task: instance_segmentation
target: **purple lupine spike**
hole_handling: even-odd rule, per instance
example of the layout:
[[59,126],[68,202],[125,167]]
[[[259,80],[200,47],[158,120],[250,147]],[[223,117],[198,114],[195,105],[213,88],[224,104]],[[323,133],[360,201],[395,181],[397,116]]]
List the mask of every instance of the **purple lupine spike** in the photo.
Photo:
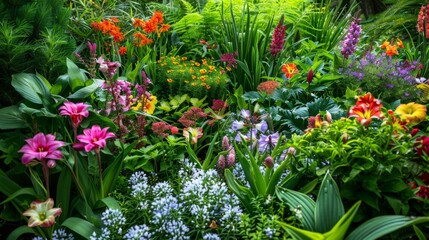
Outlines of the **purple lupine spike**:
[[360,18],[358,19],[354,18],[349,28],[348,33],[343,43],[343,46],[341,50],[341,53],[344,57],[346,59],[355,52],[357,43],[358,43],[360,34],[361,34],[361,27],[359,24],[361,20]]

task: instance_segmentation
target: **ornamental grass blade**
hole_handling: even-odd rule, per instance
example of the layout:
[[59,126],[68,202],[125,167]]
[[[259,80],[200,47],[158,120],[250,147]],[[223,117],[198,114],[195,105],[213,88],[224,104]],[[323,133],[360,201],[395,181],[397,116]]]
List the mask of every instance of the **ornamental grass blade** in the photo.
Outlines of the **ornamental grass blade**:
[[317,232],[325,233],[331,230],[335,225],[343,216],[345,212],[344,208],[338,188],[338,187],[334,180],[328,172],[325,176],[320,187],[318,195],[315,206],[315,228]]
[[277,187],[276,194],[281,201],[287,204],[290,208],[297,209],[301,209],[302,213],[302,221],[304,229],[314,231],[315,229],[315,223],[314,219],[315,211],[315,201],[305,194],[295,191],[287,189],[281,187]]
[[384,216],[381,216],[373,218],[365,222],[358,227],[348,236],[347,240],[374,240],[381,237],[391,233],[399,229],[410,226],[416,224],[427,222],[429,222],[429,217],[414,217],[394,215],[388,215]]

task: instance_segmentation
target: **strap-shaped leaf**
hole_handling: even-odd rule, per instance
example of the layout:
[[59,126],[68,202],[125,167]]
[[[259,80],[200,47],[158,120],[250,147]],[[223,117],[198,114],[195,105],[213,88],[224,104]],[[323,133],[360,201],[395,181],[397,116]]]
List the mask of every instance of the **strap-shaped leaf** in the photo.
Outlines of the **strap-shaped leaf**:
[[315,201],[305,194],[295,191],[287,189],[281,187],[277,187],[276,193],[279,199],[287,204],[294,209],[300,209],[302,212],[302,222],[305,229],[313,231],[315,230],[315,223],[314,219],[315,211]]
[[29,126],[28,125],[23,116],[21,112],[17,106],[13,105],[14,106],[10,106],[0,109],[0,129],[11,129],[22,128],[26,128]]
[[25,234],[34,233],[32,228],[31,228],[27,226],[20,226],[11,232],[8,236],[6,240],[16,240],[20,239],[21,235]]
[[338,187],[334,180],[328,172],[325,176],[322,182],[318,195],[316,202],[315,211],[315,228],[317,232],[323,233],[327,232],[334,227],[337,222],[342,218],[345,212],[344,208],[338,188]]
[[349,227],[353,220],[358,210],[361,203],[361,201],[355,203],[348,211],[337,223],[330,231],[324,234],[323,234],[326,238],[327,240],[331,240],[344,239]]
[[247,209],[247,210],[251,212],[253,211],[251,203],[251,201],[254,197],[253,193],[251,192],[249,188],[242,186],[236,179],[229,169],[225,169],[225,178],[228,186],[234,193],[239,199],[242,203]]
[[99,232],[99,229],[97,228],[91,223],[83,219],[75,217],[70,217],[65,220],[61,226],[66,227],[78,234],[88,240],[93,233],[94,232]]
[[388,215],[386,216],[381,216],[373,218],[365,222],[354,230],[350,234],[347,239],[352,240],[371,240],[376,239],[385,235],[393,232],[399,229],[416,224],[427,222],[429,222],[429,217],[412,217],[396,215]]

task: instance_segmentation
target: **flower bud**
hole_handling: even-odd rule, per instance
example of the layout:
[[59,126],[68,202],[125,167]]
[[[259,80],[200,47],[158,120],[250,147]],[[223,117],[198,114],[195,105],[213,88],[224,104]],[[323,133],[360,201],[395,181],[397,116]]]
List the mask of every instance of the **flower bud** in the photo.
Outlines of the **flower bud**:
[[311,68],[307,75],[307,81],[309,85],[313,80],[314,76],[313,70]]
[[230,147],[229,140],[227,136],[225,135],[222,140],[222,148],[224,151],[229,149]]
[[347,142],[349,137],[347,133],[344,133],[342,137],[342,142],[345,144]]
[[268,168],[272,169],[274,166],[274,162],[271,156],[267,156],[264,161],[265,166]]
[[419,131],[419,129],[417,128],[413,128],[411,132],[411,136],[414,137]]
[[179,131],[177,127],[174,126],[170,128],[172,134],[177,134]]
[[56,165],[56,161],[54,160],[48,160],[47,164],[48,168],[54,168]]
[[224,170],[226,166],[225,157],[226,156],[220,155],[217,163],[217,167],[221,170]]
[[287,153],[289,155],[295,155],[296,151],[297,150],[293,147],[289,147],[291,148],[288,148]]
[[332,116],[330,112],[328,111],[326,111],[326,116],[325,114],[326,118],[326,121],[329,123],[333,122],[332,121]]
[[226,160],[226,167],[230,167],[234,165],[235,163],[236,153],[235,155],[235,150],[232,148],[228,154]]

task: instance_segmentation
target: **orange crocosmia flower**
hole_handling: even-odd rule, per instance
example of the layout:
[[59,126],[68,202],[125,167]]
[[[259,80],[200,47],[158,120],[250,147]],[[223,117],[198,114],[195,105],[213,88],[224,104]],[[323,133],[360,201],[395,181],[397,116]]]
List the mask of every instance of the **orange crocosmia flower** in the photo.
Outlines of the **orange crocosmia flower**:
[[119,48],[119,54],[122,56],[126,54],[127,52],[127,48],[122,46]]
[[161,24],[161,27],[159,31],[160,33],[167,32],[169,30],[170,26],[169,24]]
[[164,22],[163,13],[163,12],[158,11],[154,11],[153,16],[152,15],[151,20],[156,24],[162,24]]
[[386,54],[391,57],[392,56],[396,55],[398,54],[397,47],[396,45],[391,45],[389,44],[386,48]]
[[397,44],[396,42],[397,47],[402,48],[404,48],[403,41],[402,43],[401,39],[397,38]]
[[370,124],[371,120],[375,118],[380,120],[383,116],[383,115],[380,109],[375,103],[371,103],[368,107],[364,104],[356,105],[352,107],[348,113],[349,117],[355,117],[362,125],[367,126]]
[[118,19],[115,17],[111,17],[110,20],[115,23],[121,22],[118,20],[120,19]]
[[157,31],[158,27],[156,22],[151,19],[145,23],[143,29],[146,33],[152,33]]
[[145,22],[144,20],[138,18],[134,18],[132,19],[133,25],[134,28],[138,28],[139,27],[143,29]]
[[133,36],[134,36],[134,42],[135,46],[139,47],[153,43],[153,40],[148,38],[145,34],[139,32],[135,32]]
[[282,72],[285,73],[286,77],[289,78],[293,77],[293,76],[299,72],[295,64],[293,63],[287,63],[282,66]]

